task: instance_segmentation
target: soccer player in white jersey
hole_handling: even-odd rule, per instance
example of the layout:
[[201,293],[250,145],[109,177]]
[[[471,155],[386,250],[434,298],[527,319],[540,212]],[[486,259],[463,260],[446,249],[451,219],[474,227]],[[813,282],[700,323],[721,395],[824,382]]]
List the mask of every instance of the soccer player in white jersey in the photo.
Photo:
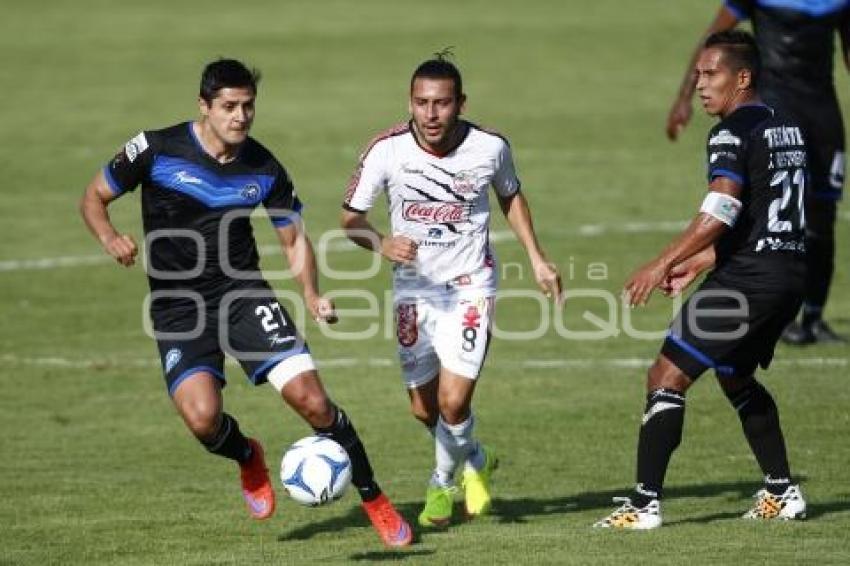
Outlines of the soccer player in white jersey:
[[[489,240],[489,187],[493,188],[503,213],[528,255],[536,281],[547,295],[561,300],[561,280],[554,266],[548,262],[536,238],[529,209],[514,169],[510,146],[503,137],[459,118],[466,102],[459,70],[443,52],[419,65],[411,77],[409,106],[410,120],[395,126],[374,138],[365,150],[346,191],[341,222],[349,237],[362,247],[379,253],[394,264],[394,303],[402,377],[408,391],[413,415],[431,431],[435,440],[436,467],[432,473],[419,523],[424,527],[445,526],[451,521],[455,471],[461,464],[466,513],[470,517],[486,513],[491,507],[490,476],[498,463],[493,450],[478,443],[473,433],[472,397],[488,346],[497,284],[497,268]],[[381,192],[388,200],[392,234],[383,235],[370,224],[366,215]]]

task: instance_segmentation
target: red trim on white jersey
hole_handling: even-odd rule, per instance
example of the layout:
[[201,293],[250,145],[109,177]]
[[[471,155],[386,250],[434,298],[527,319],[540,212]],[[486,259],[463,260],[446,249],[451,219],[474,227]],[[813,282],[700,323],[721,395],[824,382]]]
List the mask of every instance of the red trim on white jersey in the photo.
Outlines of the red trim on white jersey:
[[374,136],[369,142],[359,158],[358,164],[347,185],[343,202],[345,206],[349,204],[359,182],[363,166],[364,160],[375,145],[379,142],[394,136],[402,135],[411,131],[410,123],[408,121],[396,124]]

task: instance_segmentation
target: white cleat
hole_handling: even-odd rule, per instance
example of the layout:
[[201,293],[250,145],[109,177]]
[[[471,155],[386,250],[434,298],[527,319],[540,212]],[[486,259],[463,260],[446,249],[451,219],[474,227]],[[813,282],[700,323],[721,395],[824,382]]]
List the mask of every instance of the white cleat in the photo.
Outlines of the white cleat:
[[603,519],[593,524],[593,528],[609,528],[639,530],[647,530],[656,528],[662,526],[662,519],[660,509],[660,503],[658,499],[653,499],[644,507],[638,508],[633,505],[628,497],[613,497],[614,503],[621,503],[620,507]]
[[746,519],[779,520],[800,520],[806,518],[806,503],[798,485],[790,485],[782,495],[774,495],[765,489],[761,489],[755,494],[756,502],[753,508],[742,516]]

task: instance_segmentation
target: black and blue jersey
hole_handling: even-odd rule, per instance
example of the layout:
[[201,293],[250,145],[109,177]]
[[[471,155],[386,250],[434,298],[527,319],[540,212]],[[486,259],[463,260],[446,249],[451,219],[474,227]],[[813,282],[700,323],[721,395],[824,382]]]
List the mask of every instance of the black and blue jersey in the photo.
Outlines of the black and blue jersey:
[[734,226],[726,232],[716,244],[716,266],[714,276],[732,277],[737,285],[761,288],[782,288],[802,282],[805,226],[804,201],[808,175],[806,146],[801,128],[793,121],[762,104],[740,106],[710,130],[707,142],[708,182],[720,177],[731,179],[741,186],[742,209]]
[[250,137],[244,143],[236,159],[223,165],[207,154],[196,137],[190,121],[160,130],[145,131],[132,138],[104,168],[104,174],[111,189],[118,195],[142,186],[142,211],[146,242],[148,276],[151,290],[169,296],[168,300],[152,302],[152,314],[159,310],[196,310],[196,301],[178,296],[180,291],[198,293],[209,306],[214,305],[227,291],[244,287],[267,287],[259,272],[259,257],[250,221],[250,213],[261,204],[268,210],[272,223],[278,227],[288,225],[303,208],[286,170],[267,149]]
[[835,34],[836,29],[850,25],[850,0],[725,0],[726,7],[740,20],[751,19],[763,63],[762,88],[769,90],[775,88],[794,91],[803,94],[829,93],[833,88],[833,65]]

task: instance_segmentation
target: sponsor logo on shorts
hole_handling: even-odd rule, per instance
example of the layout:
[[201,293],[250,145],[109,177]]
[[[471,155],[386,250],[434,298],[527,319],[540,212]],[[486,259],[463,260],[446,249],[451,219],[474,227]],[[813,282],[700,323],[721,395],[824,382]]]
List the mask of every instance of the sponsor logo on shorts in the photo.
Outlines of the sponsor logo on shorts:
[[416,343],[418,336],[417,320],[418,316],[417,308],[416,304],[406,303],[398,304],[397,311],[397,335],[400,346],[409,347]]
[[170,373],[173,368],[179,363],[182,358],[182,351],[177,348],[172,348],[166,353],[165,360],[165,372]]
[[470,352],[475,349],[478,329],[480,325],[481,314],[479,308],[475,305],[469,305],[462,319],[462,349],[466,352]]
[[468,222],[471,214],[472,205],[467,203],[453,202],[427,201],[404,201],[402,205],[402,217],[408,221],[430,224],[434,224],[457,223]]

